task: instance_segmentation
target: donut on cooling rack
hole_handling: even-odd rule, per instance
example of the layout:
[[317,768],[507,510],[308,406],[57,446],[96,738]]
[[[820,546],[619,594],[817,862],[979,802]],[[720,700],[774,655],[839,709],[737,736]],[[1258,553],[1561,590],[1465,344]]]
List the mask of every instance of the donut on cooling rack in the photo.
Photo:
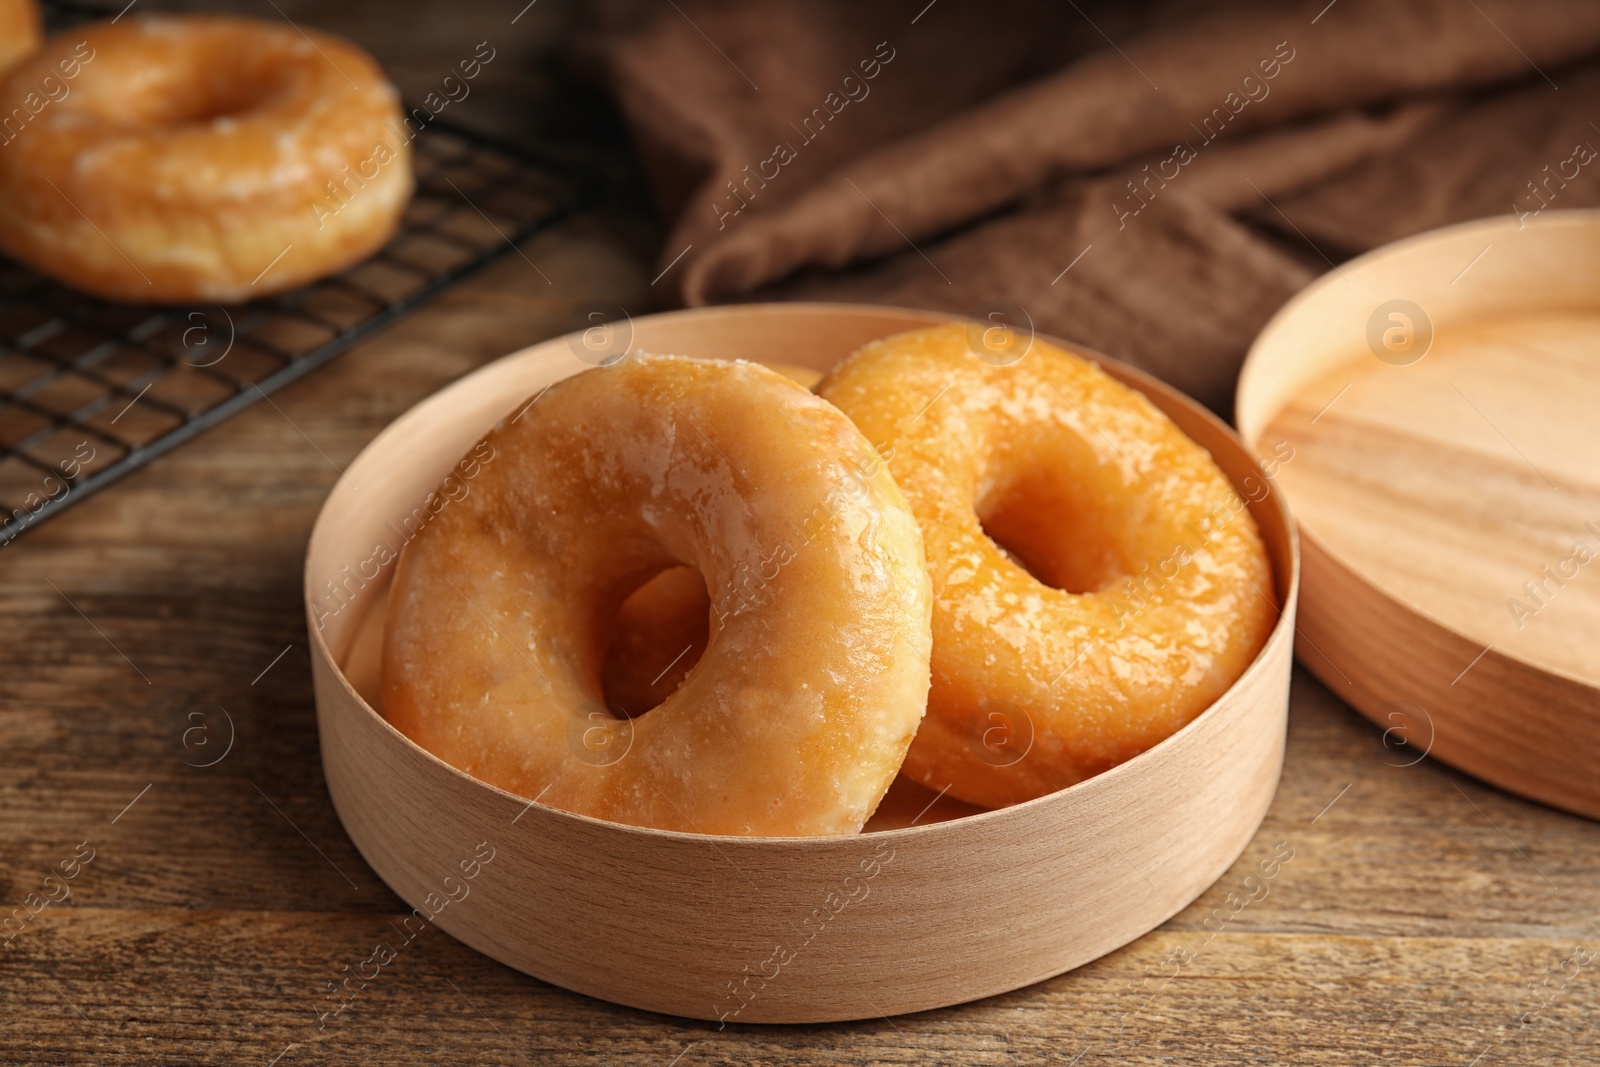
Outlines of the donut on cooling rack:
[[929,710],[905,761],[904,773],[931,788],[991,808],[1054,792],[1123,762],[1180,729],[1232,685],[1253,661],[1277,617],[1267,555],[1250,513],[1212,458],[1145,398],[1083,359],[1044,342],[1015,335],[974,345],[970,326],[958,323],[908,332],[869,345],[832,370],[816,389],[891,456],[888,467],[920,523],[935,594]]
[[239,302],[286,290],[340,270],[371,254],[391,236],[412,191],[410,155],[396,91],[369,55],[343,40],[283,23],[208,16],[159,16],[95,24],[55,36],[0,78],[0,113],[15,120],[0,154],[0,250],[70,285],[110,299],[138,303]]

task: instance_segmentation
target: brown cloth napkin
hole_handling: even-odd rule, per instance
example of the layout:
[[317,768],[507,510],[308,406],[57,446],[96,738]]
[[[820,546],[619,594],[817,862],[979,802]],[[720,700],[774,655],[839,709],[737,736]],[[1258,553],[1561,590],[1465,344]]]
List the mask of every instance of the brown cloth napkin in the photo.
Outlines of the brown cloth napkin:
[[1344,258],[1404,235],[1462,219],[1600,204],[1600,4],[1592,0],[1315,0],[1314,4],[1051,4],[1036,0],[916,0],[868,5],[844,0],[757,4],[715,0],[599,0],[578,40],[578,60],[610,89],[630,126],[662,210],[676,220],[658,260],[664,301],[693,305],[743,299],[823,299],[908,305],[1006,319],[1081,342],[1155,372],[1219,411],[1228,411],[1238,367],[1253,335],[1291,294]]

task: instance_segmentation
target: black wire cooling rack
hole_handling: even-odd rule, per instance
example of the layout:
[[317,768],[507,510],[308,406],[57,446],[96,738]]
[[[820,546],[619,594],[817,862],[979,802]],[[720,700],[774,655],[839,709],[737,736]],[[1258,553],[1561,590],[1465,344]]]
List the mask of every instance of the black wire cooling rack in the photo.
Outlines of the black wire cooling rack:
[[[240,306],[132,307],[100,301],[0,256],[0,545],[342,353],[357,341],[376,333],[588,202],[600,189],[598,176],[586,169],[434,120],[411,143],[417,190],[392,241],[370,259],[339,274],[275,297]],[[72,20],[91,9],[59,3],[51,21]]]

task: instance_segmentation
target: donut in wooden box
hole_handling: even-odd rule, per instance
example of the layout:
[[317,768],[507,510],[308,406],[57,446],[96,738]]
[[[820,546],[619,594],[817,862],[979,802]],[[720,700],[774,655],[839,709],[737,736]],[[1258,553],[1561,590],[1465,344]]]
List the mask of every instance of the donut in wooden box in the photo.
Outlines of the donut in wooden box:
[[403,541],[406,520],[485,429],[549,383],[634,349],[721,358],[746,357],[824,369],[869,340],[951,318],[925,312],[861,306],[786,304],[704,309],[650,316],[546,342],[488,365],[419,404],[380,434],[345,472],[318,518],[307,553],[306,590],[323,761],[330,793],[348,833],[369,863],[401,897],[451,936],[506,964],[572,990],[654,1011],[727,1022],[817,1022],[881,1016],[939,1007],[1011,990],[1076,967],[1139,937],[1184,907],[1226,870],[1252,837],[1275,791],[1283,752],[1298,564],[1295,533],[1281,500],[1231,431],[1192,401],[1139,372],[1066,343],[1151,399],[1212,454],[1250,504],[1272,559],[1281,617],[1255,663],[1217,702],[1179,733],[1119,767],[1069,789],[1006,809],[979,813],[901,780],[861,836],[792,839],[717,837],[641,829],[576,815],[503,792],[444,764],[393,729],[362,695],[376,693],[387,562]]

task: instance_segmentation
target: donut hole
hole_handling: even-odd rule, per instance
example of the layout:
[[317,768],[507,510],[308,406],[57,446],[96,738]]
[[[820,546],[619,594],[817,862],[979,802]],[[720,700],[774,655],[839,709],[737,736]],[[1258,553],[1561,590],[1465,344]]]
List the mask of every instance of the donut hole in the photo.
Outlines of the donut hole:
[[658,706],[682,684],[699,661],[709,640],[711,601],[704,578],[696,567],[676,566],[649,576],[623,600],[609,629],[600,680],[606,706],[617,718],[635,718]]
[[240,118],[260,109],[284,88],[281,79],[246,70],[223,76],[214,75],[196,81],[193,85],[150,85],[142,92],[134,92],[122,101],[121,107],[136,121],[150,126],[173,127],[207,124],[219,119]]
[[215,33],[182,48],[171,44],[161,47],[158,59],[131,70],[108,71],[85,87],[84,106],[121,122],[155,128],[176,128],[205,125],[221,119],[243,119],[293,95],[297,84],[303,80],[302,64],[288,62],[284,48],[270,41],[248,49],[229,36]]
[[975,508],[984,533],[1000,552],[1043,584],[1070,594],[1097,593],[1131,572],[1121,534],[1124,526],[1103,502],[1089,499],[1082,486],[1058,474],[1029,473],[993,488]]

